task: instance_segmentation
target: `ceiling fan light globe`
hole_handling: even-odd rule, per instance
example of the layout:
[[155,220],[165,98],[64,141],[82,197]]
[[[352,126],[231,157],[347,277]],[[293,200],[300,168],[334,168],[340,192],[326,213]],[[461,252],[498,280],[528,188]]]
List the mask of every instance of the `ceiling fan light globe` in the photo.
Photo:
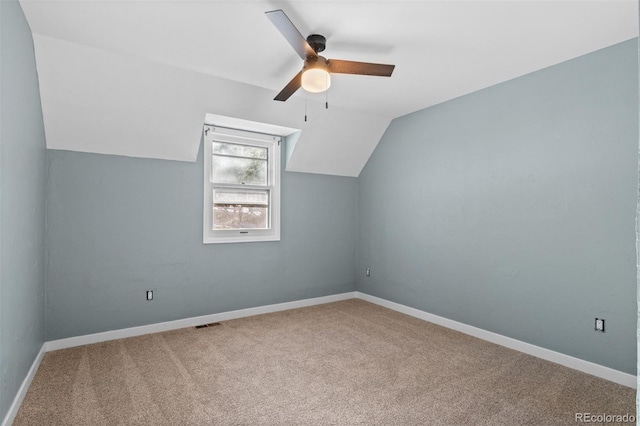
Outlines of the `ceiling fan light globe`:
[[304,71],[302,75],[302,88],[307,91],[311,93],[320,93],[326,91],[330,87],[331,83],[331,76],[329,72],[322,68],[311,68]]

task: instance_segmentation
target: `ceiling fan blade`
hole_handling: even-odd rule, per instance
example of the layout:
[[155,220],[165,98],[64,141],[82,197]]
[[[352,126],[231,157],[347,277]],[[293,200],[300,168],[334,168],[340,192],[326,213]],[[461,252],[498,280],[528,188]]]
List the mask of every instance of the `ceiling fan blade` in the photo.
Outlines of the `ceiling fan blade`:
[[299,31],[282,10],[273,10],[275,11],[264,12],[267,16],[303,60],[305,60],[310,57],[313,58],[317,57],[316,53]]
[[288,83],[274,99],[280,101],[285,101],[292,95],[301,87],[302,81],[302,70]]
[[350,61],[330,59],[328,62],[328,69],[330,73],[352,74],[378,76],[383,76],[390,77],[396,65],[381,64]]

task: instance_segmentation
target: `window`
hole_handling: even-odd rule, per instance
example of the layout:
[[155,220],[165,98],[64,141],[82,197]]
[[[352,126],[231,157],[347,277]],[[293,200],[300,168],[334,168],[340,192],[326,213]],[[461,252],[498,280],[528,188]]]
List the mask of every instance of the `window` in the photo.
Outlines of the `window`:
[[276,241],[280,239],[280,148],[281,138],[277,136],[205,125],[204,130],[204,222],[203,243],[222,243],[264,241]]

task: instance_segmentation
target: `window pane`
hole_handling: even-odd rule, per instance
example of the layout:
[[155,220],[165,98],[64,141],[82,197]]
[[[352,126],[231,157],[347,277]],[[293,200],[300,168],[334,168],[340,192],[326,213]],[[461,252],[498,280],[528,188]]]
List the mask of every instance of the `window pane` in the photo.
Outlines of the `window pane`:
[[254,229],[269,229],[269,224],[268,216],[269,214],[269,195],[268,191],[250,191],[214,190],[213,199],[213,230]]
[[267,160],[241,158],[221,156],[214,154],[212,157],[212,182],[217,183],[259,185],[265,186],[268,184],[267,179]]
[[268,149],[264,147],[245,145],[235,144],[223,142],[213,142],[212,151],[215,154],[236,156],[253,158],[260,159],[267,159]]
[[252,191],[220,189],[214,191],[214,204],[236,204],[257,205],[266,206],[268,205],[269,197],[268,191]]

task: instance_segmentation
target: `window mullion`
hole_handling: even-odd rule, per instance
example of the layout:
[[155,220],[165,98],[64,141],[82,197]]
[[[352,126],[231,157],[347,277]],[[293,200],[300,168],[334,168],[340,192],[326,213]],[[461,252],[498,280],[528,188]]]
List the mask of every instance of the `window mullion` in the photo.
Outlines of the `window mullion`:
[[275,186],[269,185],[247,185],[237,184],[219,183],[211,182],[212,186],[215,188],[233,189],[244,190],[273,190]]

